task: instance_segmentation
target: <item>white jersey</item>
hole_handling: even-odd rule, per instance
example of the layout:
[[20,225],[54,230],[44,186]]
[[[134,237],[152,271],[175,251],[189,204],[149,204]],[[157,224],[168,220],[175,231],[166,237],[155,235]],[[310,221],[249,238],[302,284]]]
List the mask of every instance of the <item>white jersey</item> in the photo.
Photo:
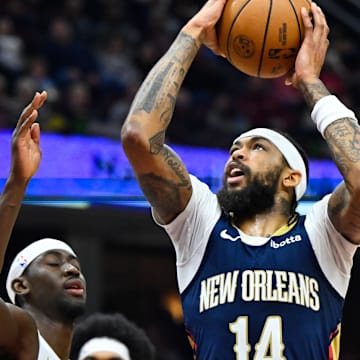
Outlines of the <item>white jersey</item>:
[[61,360],[50,346],[46,341],[41,335],[39,331],[38,330],[39,345],[39,349],[38,356],[37,360]]
[[[209,187],[190,174],[193,190],[193,194],[185,210],[172,222],[166,225],[158,224],[165,228],[171,239],[175,248],[177,257],[177,268],[178,282],[180,293],[184,291],[195,275],[202,261],[210,235],[222,213],[215,194],[210,191]],[[327,195],[312,207],[306,217],[305,224],[306,231],[308,232],[313,249],[322,270],[336,291],[344,298],[349,284],[353,256],[358,246],[347,241],[335,228],[328,217],[327,207],[330,195]],[[250,245],[261,246],[270,238],[248,237]],[[246,242],[245,233],[242,240]]]

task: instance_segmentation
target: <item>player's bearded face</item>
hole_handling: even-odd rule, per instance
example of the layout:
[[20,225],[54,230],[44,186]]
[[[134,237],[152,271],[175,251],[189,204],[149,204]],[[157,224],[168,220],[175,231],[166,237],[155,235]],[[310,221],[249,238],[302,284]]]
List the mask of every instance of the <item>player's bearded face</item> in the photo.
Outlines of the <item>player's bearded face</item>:
[[233,213],[234,217],[238,220],[247,219],[252,217],[257,214],[265,213],[273,207],[275,200],[275,196],[280,175],[282,170],[280,165],[273,170],[266,173],[260,173],[252,174],[250,169],[248,167],[244,175],[247,177],[247,185],[243,188],[239,190],[233,190],[228,188],[226,184],[226,178],[224,175],[223,183],[223,187],[217,194],[218,200],[223,210],[229,213]]

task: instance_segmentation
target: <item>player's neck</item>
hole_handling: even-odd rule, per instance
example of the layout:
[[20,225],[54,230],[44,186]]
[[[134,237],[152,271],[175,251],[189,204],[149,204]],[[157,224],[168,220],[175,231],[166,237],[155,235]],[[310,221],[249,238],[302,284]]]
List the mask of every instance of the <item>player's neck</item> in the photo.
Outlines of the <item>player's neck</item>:
[[251,218],[242,220],[238,222],[234,219],[234,224],[243,232],[251,236],[269,237],[276,233],[283,227],[288,225],[289,221],[289,217],[288,215],[272,213],[266,214],[258,214]]
[[233,215],[233,223],[243,232],[248,235],[253,236],[269,237],[278,232],[283,227],[287,226],[290,222],[291,217],[289,201],[284,195],[277,195],[275,199],[274,205],[270,208],[258,213],[254,215],[250,214],[243,214],[240,216]]
[[54,323],[50,325],[39,324],[38,328],[42,336],[54,351],[58,355],[60,359],[64,359],[65,360],[69,359],[71,342],[72,339],[73,329],[66,325],[59,323]]
[[73,323],[64,322],[59,320],[52,319],[41,312],[37,311],[33,308],[27,308],[26,310],[31,314],[35,321],[38,329],[41,335],[55,352],[59,357],[61,359],[69,359],[70,349],[73,331]]

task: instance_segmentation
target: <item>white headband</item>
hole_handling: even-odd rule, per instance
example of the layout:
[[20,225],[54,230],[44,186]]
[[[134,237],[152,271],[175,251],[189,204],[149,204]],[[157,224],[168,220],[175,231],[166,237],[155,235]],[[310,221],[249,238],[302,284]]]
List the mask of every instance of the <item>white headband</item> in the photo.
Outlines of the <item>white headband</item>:
[[303,159],[301,155],[297,149],[286,137],[275,131],[270,129],[264,128],[255,128],[240,135],[234,142],[245,137],[254,136],[258,136],[266,139],[273,143],[278,149],[284,157],[289,165],[293,170],[297,170],[301,172],[302,176],[300,183],[295,187],[296,199],[299,200],[303,196],[306,190],[307,184],[306,167]]
[[6,283],[6,287],[8,295],[12,303],[15,303],[15,293],[12,288],[12,283],[14,279],[22,275],[24,271],[35,258],[44,253],[51,250],[64,250],[75,256],[76,256],[72,248],[67,244],[59,240],[48,238],[43,239],[39,240],[32,243],[19,252],[15,257],[10,267],[7,278]]
[[105,351],[114,353],[120,356],[124,360],[131,360],[128,347],[121,342],[112,338],[104,337],[99,338],[93,338],[88,341],[81,347],[78,358],[77,360],[83,360],[88,356],[96,352]]

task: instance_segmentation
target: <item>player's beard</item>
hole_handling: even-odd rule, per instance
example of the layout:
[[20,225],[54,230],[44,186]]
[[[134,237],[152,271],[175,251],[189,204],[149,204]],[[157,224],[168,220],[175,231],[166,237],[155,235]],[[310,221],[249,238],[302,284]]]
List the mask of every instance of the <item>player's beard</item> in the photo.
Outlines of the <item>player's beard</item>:
[[228,189],[224,180],[223,188],[218,191],[217,196],[220,205],[223,210],[228,213],[231,213],[236,221],[240,221],[253,218],[256,214],[264,214],[270,211],[273,207],[275,203],[275,196],[280,175],[282,170],[280,166],[275,168],[275,169],[264,174],[257,174],[251,175],[251,172],[248,168],[244,175],[248,178],[248,182],[247,186],[240,190],[234,190]]
[[76,319],[83,315],[85,312],[86,305],[85,304],[85,300],[81,301],[70,301],[67,299],[62,298],[58,300],[57,305],[57,312],[62,321],[66,323],[73,323],[75,319]]

